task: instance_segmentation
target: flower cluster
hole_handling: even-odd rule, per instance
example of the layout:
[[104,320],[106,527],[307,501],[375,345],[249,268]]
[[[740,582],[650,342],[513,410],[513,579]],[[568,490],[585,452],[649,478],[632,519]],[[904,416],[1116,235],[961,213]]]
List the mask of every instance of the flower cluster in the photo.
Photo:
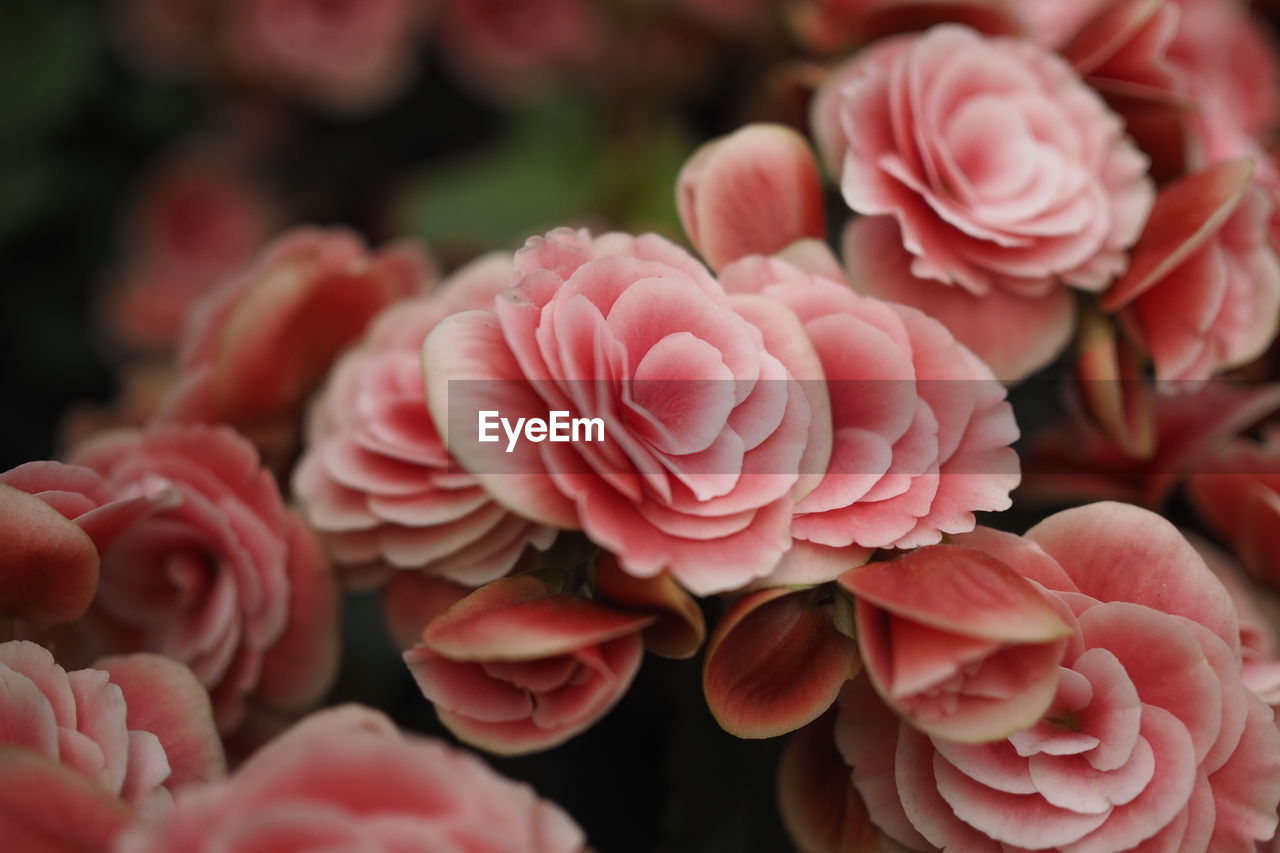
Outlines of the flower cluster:
[[[573,811],[625,790],[608,738],[642,717],[672,751],[652,761],[671,776],[670,849],[701,849],[683,823],[753,821],[749,781],[724,779],[774,756],[731,740],[789,737],[777,769],[777,824],[803,852],[1081,853],[1255,851],[1280,842],[1280,539],[1280,361],[1280,168],[1265,148],[1280,123],[1280,59],[1244,0],[854,0],[613,2],[476,0],[128,0],[115,13],[124,54],[151,74],[196,73],[217,106],[219,130],[152,169],[133,199],[99,312],[124,372],[116,407],[77,412],[53,455],[0,473],[0,847],[94,852],[326,850],[584,853],[607,822],[569,814],[463,749],[514,757],[564,748],[545,786]],[[328,150],[299,165],[288,156],[357,128],[356,161],[452,142],[445,114],[417,101],[484,99],[457,148],[490,131],[508,140],[472,174],[426,169],[420,198],[406,200],[398,170],[365,199],[359,169]],[[749,53],[768,68],[689,128],[745,114],[741,127],[700,142],[649,120]],[[314,224],[354,196],[376,212],[366,230]],[[765,849],[742,828],[702,840],[707,849]],[[688,797],[706,768],[721,768],[725,797]],[[375,138],[409,104],[414,131]],[[616,779],[574,771],[600,752]],[[278,95],[307,102],[329,116],[280,110]],[[594,92],[596,110],[578,111],[568,90]]]

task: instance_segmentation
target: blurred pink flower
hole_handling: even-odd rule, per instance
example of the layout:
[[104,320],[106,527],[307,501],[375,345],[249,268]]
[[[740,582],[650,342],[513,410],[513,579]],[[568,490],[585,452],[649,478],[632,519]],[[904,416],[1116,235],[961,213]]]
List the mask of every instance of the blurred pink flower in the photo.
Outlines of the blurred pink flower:
[[[1095,504],[1053,515],[1021,537],[982,528],[955,538],[955,544],[979,551],[1036,584],[1074,632],[1065,645],[1054,693],[1042,718],[1030,726],[1010,718],[1016,730],[972,743],[923,732],[896,718],[863,680],[852,684],[842,698],[836,737],[874,824],[912,851],[947,849],[978,853],[1017,849],[1110,853],[1131,849],[1244,850],[1275,833],[1280,792],[1280,738],[1270,709],[1242,683],[1239,620],[1229,594],[1177,530],[1156,514],[1122,504]],[[906,635],[886,637],[895,681],[902,666],[930,681],[960,676],[944,688],[977,703],[1002,701],[1020,689],[1017,679],[976,680],[967,667],[935,666],[938,661],[954,662],[955,646]],[[936,589],[916,592],[932,600]],[[945,722],[949,708],[937,706]]]
[[598,46],[601,25],[595,4],[581,0],[445,0],[436,27],[436,41],[443,55],[463,81],[486,93],[523,95],[544,87],[561,73],[585,62]]
[[1143,234],[1132,250],[1130,270],[1103,296],[1103,308],[1118,312],[1127,330],[1153,358],[1157,378],[1163,383],[1206,380],[1213,374],[1248,363],[1266,351],[1276,335],[1280,314],[1280,262],[1269,242],[1268,225],[1273,205],[1252,181],[1253,165],[1247,160],[1222,161],[1162,189]]
[[123,240],[125,253],[124,268],[113,274],[106,297],[106,319],[118,341],[130,349],[169,351],[176,343],[191,306],[229,274],[249,261],[268,236],[277,214],[261,189],[224,157],[206,150],[182,154],[162,166],[149,178],[135,202]]
[[80,773],[133,806],[146,810],[164,809],[172,792],[186,785],[215,779],[225,773],[225,762],[206,693],[185,666],[158,655],[132,655],[100,660],[93,668],[66,672],[46,649],[32,642],[16,641],[0,644],[0,746],[30,749]]
[[753,124],[702,145],[686,162],[677,178],[676,199],[680,217],[691,242],[712,268],[717,270],[749,253],[766,255],[780,251],[801,238],[825,238],[825,216],[822,188],[817,166],[808,143],[796,132],[782,125]]
[[414,570],[477,587],[508,572],[530,544],[545,550],[556,532],[508,512],[452,462],[426,407],[421,350],[424,337],[445,317],[457,311],[491,307],[494,297],[508,286],[513,268],[509,254],[484,257],[458,271],[435,292],[392,305],[375,320],[361,345],[342,358],[311,409],[305,453],[294,473],[294,490],[312,527],[321,533],[348,581],[359,584],[384,582],[395,569]]
[[249,853],[266,850],[347,849],[390,853],[407,849],[489,851],[496,853],[580,853],[586,849],[582,832],[559,808],[537,797],[528,787],[503,779],[477,759],[439,742],[400,734],[384,715],[357,706],[347,706],[314,714],[265,747],[224,782],[180,793],[171,813],[133,827],[116,849],[122,853],[168,853],[179,850],[195,853]]
[[[872,294],[918,307],[941,320],[1003,379],[1017,379],[1050,361],[1067,342],[1074,308],[1066,286],[1097,293],[1126,268],[1126,251],[1137,238],[1155,197],[1145,158],[1124,135],[1123,123],[1062,59],[1022,40],[983,37],[965,27],[946,24],[919,35],[886,40],[861,53],[826,83],[813,104],[814,133],[831,168],[839,174],[847,203],[859,214],[845,242],[854,285]],[[989,335],[990,324],[999,325],[1002,335]]]
[[166,489],[178,495],[175,504],[131,524],[103,554],[99,593],[82,625],[86,645],[95,652],[154,651],[187,664],[210,693],[219,728],[227,732],[239,724],[254,704],[285,711],[301,710],[320,698],[334,676],[337,660],[336,592],[333,577],[313,534],[283,506],[274,478],[261,467],[253,446],[227,428],[177,425],[158,427],[144,433],[125,432],[103,436],[76,451],[76,461],[100,473],[115,490],[126,495]]
[[289,447],[307,397],[324,381],[335,358],[362,335],[369,321],[389,303],[419,292],[434,276],[429,260],[417,247],[403,243],[372,254],[358,235],[345,229],[294,228],[269,243],[249,267],[211,292],[195,309],[186,330],[181,353],[183,376],[160,417],[173,422],[230,423],[266,448]]
[[622,698],[639,668],[644,649],[640,631],[656,619],[650,614],[622,611],[576,595],[554,593],[547,583],[529,574],[497,580],[464,598],[425,625],[420,644],[405,653],[405,661],[425,696],[434,703],[441,722],[463,741],[499,754],[521,754],[547,749],[568,740],[596,722]]
[[333,110],[359,112],[377,108],[405,87],[414,68],[426,12],[416,0],[240,0],[229,5],[221,33],[221,46],[234,70],[257,85],[289,93]]
[[[462,312],[439,323],[424,346],[429,406],[455,457],[497,500],[523,516],[551,526],[580,529],[616,556],[625,572],[646,578],[667,570],[689,590],[703,595],[735,588],[770,572],[791,543],[792,492],[803,471],[823,471],[831,439],[822,387],[801,387],[794,377],[822,375],[798,319],[783,306],[758,296],[728,296],[704,267],[679,248],[655,235],[608,234],[593,240],[586,232],[561,229],[531,240],[517,253],[514,286],[496,300],[496,312]],[[477,411],[496,410],[506,418],[548,418],[548,411],[561,410],[603,422],[603,441],[568,443],[515,442],[510,453],[476,441]]]

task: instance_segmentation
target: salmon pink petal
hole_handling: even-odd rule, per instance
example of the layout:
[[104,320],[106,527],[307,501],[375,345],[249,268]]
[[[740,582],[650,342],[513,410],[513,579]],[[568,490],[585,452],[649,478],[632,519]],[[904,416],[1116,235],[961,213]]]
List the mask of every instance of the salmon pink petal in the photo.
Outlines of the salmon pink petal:
[[1131,505],[1103,502],[1061,512],[1035,526],[1025,535],[1056,560],[1081,591],[1101,601],[1130,601],[1200,622],[1233,647],[1237,649],[1239,640],[1235,610],[1228,593],[1206,567],[1203,560],[1172,524],[1152,512]]
[[638,578],[623,572],[612,554],[604,553],[597,559],[595,581],[600,598],[614,606],[646,613],[657,613],[658,620],[643,630],[644,643],[648,650],[663,657],[681,659],[692,657],[701,646],[706,636],[705,618],[696,600],[681,588],[671,576],[665,573],[653,578]]
[[[875,850],[879,845],[878,834],[868,815],[866,807],[851,780],[849,770],[835,746],[834,735],[835,712],[830,711],[792,735],[779,763],[777,787],[779,811],[789,834],[799,848],[810,853],[841,853],[848,850]],[[832,795],[844,791],[843,797]]]
[[1069,293],[1059,288],[1041,296],[1023,296],[996,289],[978,296],[962,287],[916,277],[911,270],[911,255],[902,248],[897,224],[891,217],[857,217],[845,231],[843,251],[851,282],[859,291],[878,298],[915,307],[942,323],[957,339],[980,357],[1003,382],[1019,381],[1052,361],[1068,344],[1074,324],[1075,310]]
[[677,180],[676,199],[681,219],[689,238],[714,269],[746,255],[774,253],[803,238],[822,238],[825,234],[825,220],[821,186],[814,157],[806,141],[794,131],[781,125],[753,124],[704,145],[688,159]]
[[98,587],[99,555],[94,542],[82,529],[39,498],[0,483],[0,522],[3,526],[0,551],[0,615],[41,625],[78,619],[87,609]]
[[496,581],[467,596],[431,622],[423,632],[423,643],[435,652],[457,660],[531,660],[571,652],[576,649],[637,632],[657,619],[652,615],[619,611],[578,597],[551,594],[544,584],[531,576],[516,576]]
[[1037,589],[1002,562],[973,549],[959,546],[940,545],[917,550],[892,561],[872,563],[851,570],[840,577],[841,585],[862,600],[904,617],[944,631],[1001,642],[1044,642],[1066,636],[1071,630]]
[[[166,785],[173,789],[194,783],[209,782],[226,774],[226,764],[207,693],[187,668],[170,659],[149,653],[104,658],[94,665],[109,674],[111,682],[121,689],[127,709],[127,725],[130,730],[150,732],[158,739],[167,761]],[[130,761],[130,774],[135,771]]]
[[825,610],[815,601],[812,593],[773,589],[751,593],[736,602],[716,627],[709,641],[703,673],[703,687],[710,710],[724,729],[742,738],[768,738],[797,729],[816,719],[833,704],[842,685],[856,672],[857,654],[855,643],[835,628]]
[[113,842],[135,816],[125,803],[95,782],[36,753],[25,749],[0,748],[0,833],[13,848],[40,853],[67,853],[71,851],[111,849]]
[[[491,314],[464,311],[444,320],[428,335],[423,345],[424,372],[428,402],[434,421],[450,452],[496,500],[521,515],[556,527],[577,527],[577,512],[547,476],[534,443],[518,442],[511,453],[496,454],[492,446],[474,440],[480,410],[493,410],[512,420],[519,417],[545,417],[547,409],[523,377],[503,337],[498,321]],[[450,382],[455,382],[455,391],[450,393]]]

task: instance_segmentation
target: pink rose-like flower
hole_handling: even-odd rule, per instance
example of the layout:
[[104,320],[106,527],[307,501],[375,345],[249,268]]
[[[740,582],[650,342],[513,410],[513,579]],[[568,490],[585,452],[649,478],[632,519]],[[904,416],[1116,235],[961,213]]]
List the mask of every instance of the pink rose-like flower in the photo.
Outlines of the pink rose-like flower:
[[531,788],[503,779],[476,758],[433,740],[401,735],[384,715],[356,706],[349,706],[314,714],[265,747],[223,782],[179,794],[173,812],[133,827],[118,846],[119,853],[168,853],[177,849],[194,853],[250,853],[267,850],[347,849],[386,853],[405,850],[490,851],[497,853],[580,853],[586,848],[582,831],[556,806],[538,798]]
[[162,489],[146,494],[118,492],[92,469],[50,461],[28,462],[0,474],[0,618],[15,618],[38,627],[76,620],[87,611],[97,590],[101,555],[131,523],[172,501],[173,496]]
[[164,807],[179,787],[216,778],[225,772],[223,753],[205,691],[184,666],[157,655],[135,655],[104,659],[93,668],[66,672],[46,649],[32,642],[16,641],[0,644],[0,746],[30,749],[86,777],[129,804],[146,810]]
[[142,349],[168,349],[176,344],[190,307],[228,275],[249,261],[267,236],[276,214],[261,190],[227,161],[212,153],[186,154],[166,164],[152,176],[136,203],[124,241],[128,258],[125,269],[115,275],[108,298],[108,320],[117,338],[128,347]]
[[1144,233],[1133,249],[1130,270],[1103,296],[1103,308],[1118,312],[1127,330],[1151,356],[1160,382],[1204,381],[1214,374],[1246,363],[1260,356],[1274,339],[1280,317],[1280,262],[1270,244],[1268,229],[1273,205],[1252,181],[1253,167],[1248,160],[1223,161],[1164,188],[1157,200]]
[[153,651],[186,663],[210,693],[218,725],[225,732],[241,723],[251,704],[286,711],[303,709],[322,695],[335,672],[337,651],[336,594],[333,578],[313,534],[283,504],[272,475],[263,469],[251,444],[228,429],[191,425],[159,427],[147,432],[106,435],[77,451],[77,461],[99,473],[123,494],[167,489],[179,496],[177,504],[132,523],[103,555],[99,593],[83,623],[88,645],[106,652]]
[[[724,269],[720,279],[729,292],[759,294],[794,310],[819,358],[831,405],[834,450],[820,485],[795,504],[792,535],[822,549],[912,547],[939,542],[943,534],[972,530],[975,510],[1004,510],[1019,479],[1017,455],[1009,446],[1019,435],[1004,389],[986,368],[939,323],[912,309],[855,293],[847,284],[807,272],[783,260],[751,256]],[[858,561],[846,561],[832,574],[803,580],[826,581]]]
[[422,340],[443,318],[456,311],[489,307],[495,295],[507,287],[511,274],[511,257],[494,255],[463,268],[434,293],[395,304],[377,318],[361,346],[341,359],[311,411],[306,453],[295,470],[294,489],[313,528],[321,533],[349,582],[380,582],[396,569],[412,569],[477,587],[508,572],[529,544],[545,550],[555,531],[512,514],[493,500],[474,479],[454,466],[426,407],[421,355]]
[[[770,572],[791,543],[792,492],[825,468],[831,434],[821,382],[804,387],[794,377],[822,375],[799,320],[784,306],[759,296],[729,296],[701,264],[662,237],[609,234],[592,240],[586,232],[562,229],[532,240],[517,254],[513,288],[496,299],[496,312],[462,312],[442,321],[424,343],[428,404],[456,459],[499,501],[521,515],[551,526],[580,529],[616,556],[625,572],[648,578],[666,570],[689,590],[702,595],[735,588]],[[478,412],[497,411],[512,424],[519,417],[548,419],[552,410],[570,412],[573,418],[600,418],[604,440],[569,442],[516,441],[511,448],[478,441]]]
[[[887,40],[860,54],[825,84],[814,104],[814,132],[830,165],[838,172],[847,203],[864,217],[853,222],[847,244],[855,286],[881,297],[913,305],[937,316],[1003,378],[1019,378],[1050,360],[1067,343],[1073,310],[1067,286],[1097,293],[1126,268],[1125,250],[1137,239],[1154,198],[1145,157],[1125,138],[1123,124],[1063,60],[1025,41],[983,37],[964,27],[946,24],[919,35]],[[998,336],[986,334],[993,323],[1003,330]]]
[[186,330],[181,356],[184,377],[167,402],[162,418],[177,422],[228,423],[266,445],[282,441],[279,434],[292,432],[307,396],[321,384],[338,354],[361,336],[370,320],[389,303],[417,292],[432,278],[428,260],[415,246],[397,245],[372,254],[358,235],[345,229],[298,228],[290,230],[265,247],[248,270],[222,284],[197,305]]
[[[956,543],[983,553],[1043,588],[1073,631],[1060,660],[1056,692],[1043,716],[1034,724],[985,743],[963,743],[921,731],[895,717],[862,679],[843,695],[836,737],[874,824],[907,849],[1001,853],[1013,849],[1108,853],[1131,850],[1251,850],[1254,841],[1273,836],[1280,793],[1280,738],[1269,708],[1242,683],[1238,615],[1227,591],[1173,526],[1153,513],[1122,504],[1095,504],[1053,515],[1022,538],[983,528],[956,538]],[[889,637],[891,657],[927,671],[929,659],[950,660],[956,652],[948,643],[904,635]],[[999,695],[1017,681],[990,684]]]
[[728,263],[749,254],[775,254],[801,238],[825,238],[825,218],[821,184],[815,160],[807,142],[796,132],[782,125],[753,124],[701,146],[684,165],[677,179],[676,197],[681,221],[692,243],[713,268],[719,269]]
[[557,746],[595,723],[622,697],[638,670],[644,649],[640,631],[654,622],[656,616],[618,610],[582,597],[554,593],[545,582],[528,574],[497,580],[459,601],[428,624],[422,635],[422,644],[405,653],[405,659],[418,685],[435,705],[441,721],[463,741],[500,754],[521,754]]
[[377,107],[399,92],[411,75],[424,12],[414,0],[243,0],[233,4],[223,27],[222,46],[234,68],[255,83],[285,91],[334,110],[361,111]]

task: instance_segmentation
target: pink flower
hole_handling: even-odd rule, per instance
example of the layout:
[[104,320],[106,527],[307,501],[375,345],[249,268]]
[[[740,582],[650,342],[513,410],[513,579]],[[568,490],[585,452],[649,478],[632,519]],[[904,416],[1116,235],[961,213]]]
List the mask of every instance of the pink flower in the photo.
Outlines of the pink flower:
[[1166,187],[1161,192],[1143,234],[1133,249],[1130,270],[1104,295],[1103,308],[1119,312],[1126,329],[1153,358],[1158,379],[1163,383],[1206,380],[1213,374],[1250,362],[1264,352],[1275,337],[1280,310],[1280,261],[1269,243],[1268,225],[1273,205],[1252,181],[1253,166],[1246,160],[1224,161]]
[[411,672],[427,698],[434,702],[441,722],[463,741],[500,754],[521,754],[557,746],[595,723],[622,697],[638,670],[644,649],[640,631],[654,621],[655,616],[618,610],[584,598],[553,592],[544,581],[528,574],[499,580],[467,596],[427,624],[420,644],[404,655]]
[[[983,37],[964,27],[946,25],[919,35],[885,41],[862,53],[825,85],[814,104],[814,132],[830,164],[839,172],[847,203],[865,218],[854,221],[846,246],[855,285],[877,296],[910,304],[935,314],[1003,378],[1019,378],[1048,362],[1064,346],[1071,327],[1072,303],[1063,285],[1097,293],[1126,268],[1125,251],[1138,237],[1155,195],[1146,173],[1147,159],[1123,136],[1123,124],[1061,59],[1024,41]],[[1012,330],[1013,341],[990,346]],[[1001,326],[1003,335],[988,335],[992,323]],[[885,221],[895,221],[900,236]]]
[[50,652],[33,642],[16,641],[0,644],[0,746],[28,748],[85,776],[128,804],[146,810],[166,807],[171,793],[188,784],[216,779],[225,772],[223,755],[206,693],[186,667],[156,655],[134,655],[102,660],[93,668],[68,672],[56,664]]
[[[647,578],[666,570],[689,590],[702,595],[734,588],[771,571],[791,543],[792,492],[802,473],[823,470],[830,441],[821,386],[804,388],[792,377],[822,375],[798,319],[783,306],[756,296],[729,297],[701,264],[661,237],[611,234],[592,240],[587,233],[561,229],[532,240],[517,255],[513,288],[496,300],[496,312],[463,312],[441,321],[424,344],[428,404],[456,459],[499,501],[520,515],[553,526],[580,529],[616,556],[626,572]],[[521,417],[548,419],[550,411],[568,411],[575,418],[600,418],[604,435],[589,443],[515,441],[511,451],[478,441],[478,412],[496,410],[511,423]]]
[[80,618],[89,607],[97,591],[100,556],[132,523],[170,502],[173,496],[163,491],[145,494],[119,492],[91,469],[50,461],[27,462],[0,475],[0,617],[17,619],[39,628]]
[[825,217],[820,177],[809,145],[797,132],[780,125],[754,124],[700,146],[683,166],[677,181],[676,198],[681,220],[692,243],[712,267],[717,269],[748,254],[772,254],[803,238],[825,238]]
[[839,579],[842,586],[856,596],[856,621],[859,651],[872,684],[890,707],[924,732],[943,739],[969,743],[998,739],[1036,723],[1049,708],[1059,681],[1059,667],[1072,629],[1052,599],[1002,561],[973,549],[940,544],[915,551],[891,561],[871,563],[848,571]]
[[[1053,515],[1022,538],[982,528],[956,538],[956,543],[979,551],[1040,587],[1074,630],[1061,657],[1055,692],[1043,717],[998,739],[968,744],[921,731],[895,718],[861,679],[842,696],[837,739],[874,824],[907,849],[998,853],[1012,849],[1113,853],[1124,850],[1246,850],[1275,833],[1280,792],[1280,738],[1269,708],[1242,684],[1238,620],[1230,595],[1173,525],[1147,511],[1121,504],[1096,504]],[[889,637],[889,659],[926,675],[930,661],[955,658],[953,644],[905,634]],[[978,697],[998,698],[1017,688],[1017,679],[981,684],[965,668],[959,673]],[[907,596],[941,601],[934,590],[921,589]]]
[[261,468],[252,445],[228,429],[190,425],[158,427],[148,432],[107,435],[77,451],[77,461],[97,471],[123,495],[168,488],[180,498],[177,504],[133,523],[103,555],[99,594],[83,625],[90,645],[109,652],[156,651],[187,664],[210,692],[218,725],[224,732],[241,723],[251,704],[287,711],[305,708],[324,693],[335,671],[337,650],[336,597],[333,578],[312,534],[283,504],[272,475]]
[[229,423],[267,446],[286,444],[308,395],[322,383],[338,353],[360,337],[371,318],[393,301],[418,292],[432,276],[428,260],[417,248],[403,244],[370,254],[360,236],[345,229],[298,228],[290,230],[266,246],[248,269],[210,293],[196,308],[186,330],[181,356],[184,377],[168,402],[162,418],[178,422]]
[[175,346],[190,307],[231,273],[249,261],[267,236],[276,214],[260,189],[224,158],[208,152],[187,153],[164,165],[150,178],[135,204],[124,240],[127,259],[124,269],[115,274],[107,300],[108,320],[117,338],[129,348],[165,350]]
[[353,849],[373,851],[428,850],[483,850],[498,853],[581,853],[585,848],[583,834],[560,809],[536,796],[528,787],[505,780],[475,758],[436,741],[401,735],[384,715],[356,706],[348,706],[312,715],[261,750],[225,782],[181,793],[171,813],[132,828],[117,848],[122,853],[168,853],[172,851],[243,853],[266,850]]
[[[796,538],[822,548],[905,548],[938,542],[943,534],[969,531],[975,525],[974,510],[1004,510],[1019,479],[1017,454],[1008,447],[1019,435],[1004,389],[986,368],[940,324],[916,310],[858,294],[842,282],[806,272],[784,260],[754,257],[735,262],[722,272],[721,281],[730,293],[753,293],[784,304],[796,314],[818,356],[830,400],[834,438],[831,459],[821,483],[795,505],[792,532]],[[835,574],[858,561],[844,561]],[[831,580],[832,574],[804,580]]]
[[289,93],[334,110],[356,112],[372,109],[392,98],[406,84],[413,69],[423,12],[413,0],[243,0],[233,5],[223,26],[222,45],[232,66],[245,77],[260,85]]
[[544,86],[560,73],[586,60],[596,46],[601,24],[596,18],[593,4],[579,0],[542,0],[532,3],[521,0],[445,0],[437,28],[439,46],[445,58],[464,81],[484,91],[502,94],[523,94]]
[[476,262],[460,271],[437,292],[392,305],[373,324],[362,345],[341,359],[311,411],[306,452],[295,471],[294,489],[313,528],[322,534],[349,581],[384,580],[394,569],[409,569],[477,586],[507,573],[530,544],[545,550],[555,531],[518,517],[494,502],[475,480],[453,464],[426,407],[421,358],[422,340],[443,318],[456,311],[486,307],[510,283],[511,257],[492,256]]

